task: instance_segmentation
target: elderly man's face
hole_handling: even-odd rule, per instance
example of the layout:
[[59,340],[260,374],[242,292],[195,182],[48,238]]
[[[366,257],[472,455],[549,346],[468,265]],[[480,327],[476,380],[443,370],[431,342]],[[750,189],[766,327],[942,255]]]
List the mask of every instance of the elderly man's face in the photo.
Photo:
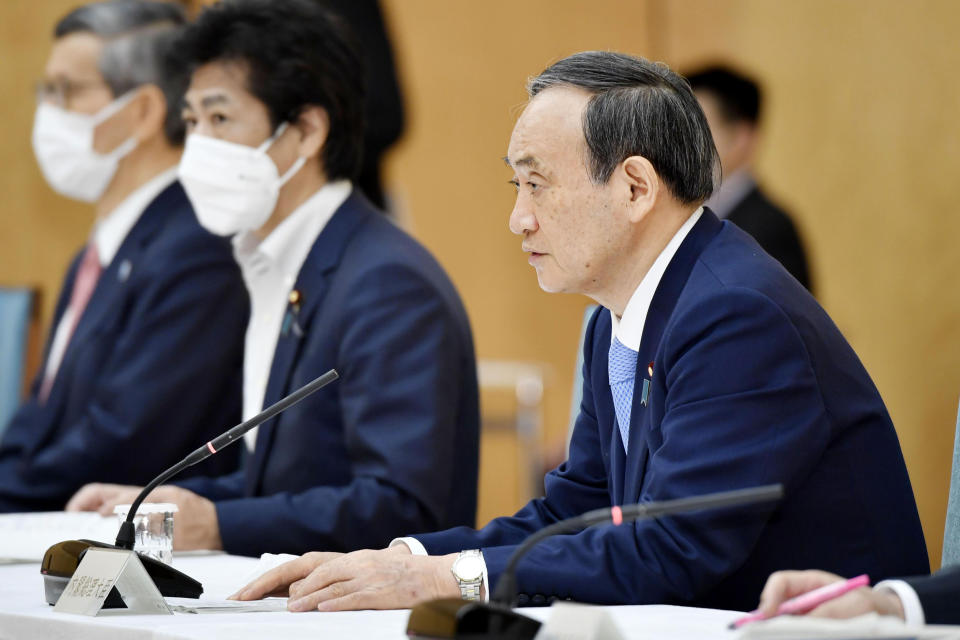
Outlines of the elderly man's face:
[[540,92],[529,104],[513,129],[506,160],[514,172],[517,198],[510,220],[511,231],[523,237],[522,249],[530,254],[529,261],[536,271],[541,288],[548,292],[591,293],[603,290],[616,275],[616,262],[629,248],[626,215],[614,197],[610,185],[595,186],[590,180],[586,164],[588,153],[582,127],[583,112],[591,96],[586,92],[575,88],[557,87]]
[[[39,88],[38,100],[52,103],[69,111],[87,115],[95,114],[116,99],[98,67],[100,55],[103,49],[103,42],[99,37],[89,33],[76,32],[57,39],[54,43],[45,68],[44,78]],[[107,153],[125,140],[130,134],[131,118],[116,114],[96,127],[94,134],[93,149],[100,153]]]

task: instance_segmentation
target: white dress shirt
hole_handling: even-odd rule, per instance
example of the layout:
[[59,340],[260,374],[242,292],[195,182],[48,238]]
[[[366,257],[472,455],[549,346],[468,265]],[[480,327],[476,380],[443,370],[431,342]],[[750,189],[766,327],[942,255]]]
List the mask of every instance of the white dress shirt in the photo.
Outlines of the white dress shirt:
[[618,318],[614,312],[610,311],[612,325],[611,332],[611,344],[615,337],[625,346],[634,351],[639,351],[646,318],[653,297],[667,268],[681,244],[703,213],[703,206],[696,210],[678,230],[658,256],[627,303],[622,318]]
[[[350,181],[338,180],[325,185],[287,217],[261,242],[253,232],[240,233],[233,238],[234,253],[250,296],[251,312],[245,336],[243,380],[243,420],[247,420],[262,410],[274,354],[290,294],[306,259],[317,238],[335,212],[350,195],[352,188]],[[244,435],[247,447],[252,451],[255,445],[258,428],[254,428]]]
[[[703,213],[703,206],[693,213],[674,235],[659,255],[629,300],[621,319],[610,311],[612,323],[611,340],[616,336],[623,345],[635,351],[639,349],[648,310],[655,292],[670,262],[684,240]],[[391,540],[390,547],[400,544],[405,544],[413,555],[429,555],[421,542],[411,537],[402,537]],[[490,591],[487,567],[481,553],[480,557],[483,568],[484,601],[489,601]]]
[[734,172],[724,178],[719,188],[704,205],[710,208],[720,220],[727,219],[730,214],[757,185],[749,170],[744,168]]
[[912,626],[921,626],[925,624],[925,616],[918,596],[916,592],[907,582],[900,580],[886,580],[875,585],[874,590],[888,589],[893,592],[900,600],[903,606],[904,612],[905,623]]
[[[157,196],[176,180],[178,167],[174,166],[156,176],[130,194],[112,211],[94,224],[90,240],[95,244],[101,266],[105,269],[112,261],[123,242],[148,206],[155,200]],[[73,311],[68,304],[56,328],[45,371],[45,379],[55,377],[67,348],[73,325]],[[130,266],[122,265],[118,277],[125,279],[129,276]]]

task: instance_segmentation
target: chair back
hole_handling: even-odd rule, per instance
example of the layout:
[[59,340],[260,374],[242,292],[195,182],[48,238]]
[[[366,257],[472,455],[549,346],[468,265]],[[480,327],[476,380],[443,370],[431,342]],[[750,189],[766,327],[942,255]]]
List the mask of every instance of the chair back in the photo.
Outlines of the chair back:
[[942,557],[942,566],[960,565],[960,410],[958,410],[958,417],[956,431],[950,488],[947,511]]
[[26,363],[26,356],[34,298],[34,291],[28,288],[0,287],[0,435],[1,437],[10,418],[20,404]]

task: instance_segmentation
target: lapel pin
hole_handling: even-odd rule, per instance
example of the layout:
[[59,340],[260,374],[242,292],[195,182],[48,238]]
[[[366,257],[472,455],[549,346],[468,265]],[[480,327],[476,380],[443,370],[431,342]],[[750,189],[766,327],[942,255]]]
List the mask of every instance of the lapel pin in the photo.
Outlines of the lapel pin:
[[132,269],[132,262],[128,259],[124,259],[119,266],[117,274],[118,281],[122,283],[129,279]]
[[648,370],[648,374],[652,379],[654,363],[652,360],[648,365],[647,372]]
[[286,336],[292,331],[298,337],[302,337],[303,331],[298,322],[296,317],[300,311],[300,304],[302,301],[302,293],[297,289],[292,289],[288,296],[290,307],[285,315],[281,329],[281,335]]

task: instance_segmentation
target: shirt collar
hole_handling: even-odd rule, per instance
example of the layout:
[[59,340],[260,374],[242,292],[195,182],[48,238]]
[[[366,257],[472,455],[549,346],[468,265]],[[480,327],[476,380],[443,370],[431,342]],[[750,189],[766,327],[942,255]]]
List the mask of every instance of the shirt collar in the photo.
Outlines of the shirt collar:
[[101,265],[105,267],[111,263],[121,245],[144,211],[155,198],[176,180],[177,169],[175,165],[152,178],[129,195],[105,217],[96,223],[92,232],[92,240],[96,246]]
[[625,346],[635,351],[639,351],[645,322],[652,299],[670,262],[684,240],[701,216],[705,209],[701,206],[685,221],[658,256],[627,303],[622,317],[619,318],[610,310],[612,324],[611,341],[616,338]]
[[728,217],[733,210],[754,188],[756,184],[754,179],[749,170],[742,167],[724,178],[719,188],[705,204],[722,220]]
[[285,219],[261,242],[253,232],[244,232],[233,237],[233,244],[235,256],[245,274],[261,272],[270,267],[290,276],[297,275],[317,237],[330,219],[351,193],[353,185],[347,180],[337,180],[326,184],[297,208]]

